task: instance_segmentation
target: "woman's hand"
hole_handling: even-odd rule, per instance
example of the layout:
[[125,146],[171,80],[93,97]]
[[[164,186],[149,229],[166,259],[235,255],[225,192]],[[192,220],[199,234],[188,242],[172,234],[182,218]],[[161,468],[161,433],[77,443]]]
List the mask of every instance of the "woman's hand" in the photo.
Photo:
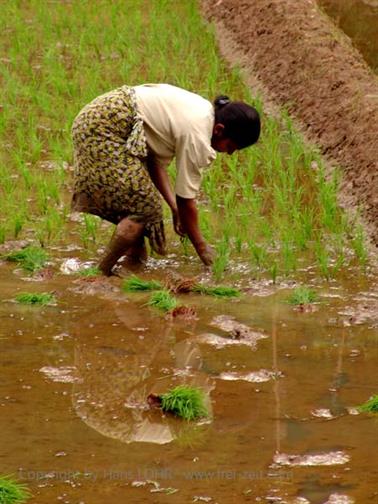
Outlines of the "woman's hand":
[[213,264],[215,257],[216,254],[214,249],[210,245],[205,242],[201,242],[200,244],[195,246],[197,254],[205,265],[207,266],[211,266]]
[[198,218],[198,214],[195,201],[194,199],[183,198],[177,195],[176,197],[179,219],[181,228],[191,241],[199,257],[206,266],[210,266],[213,262],[215,257],[215,250],[207,244],[202,235],[199,228]]
[[186,236],[183,227],[181,223],[177,209],[173,209],[172,212],[173,226],[175,231],[178,235],[182,237]]

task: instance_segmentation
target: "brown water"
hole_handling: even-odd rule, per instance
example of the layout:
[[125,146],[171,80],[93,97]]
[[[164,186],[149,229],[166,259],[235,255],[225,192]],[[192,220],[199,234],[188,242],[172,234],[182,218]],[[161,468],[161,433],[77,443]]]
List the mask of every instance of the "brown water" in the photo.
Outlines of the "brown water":
[[[143,305],[147,295],[121,293],[119,277],[91,282],[58,273],[67,251],[54,261],[55,274],[50,280],[34,282],[10,264],[0,264],[1,299],[0,312],[1,381],[0,386],[0,473],[13,473],[29,485],[34,495],[30,503],[46,504],[56,502],[82,504],[130,502],[174,503],[208,502],[222,504],[246,502],[314,503],[378,503],[377,431],[378,417],[358,413],[352,408],[378,392],[378,293],[375,278],[347,271],[350,281],[312,282],[322,296],[316,312],[300,313],[284,302],[292,286],[242,280],[250,289],[240,300],[226,301],[184,294],[180,299],[197,308],[199,320],[189,323],[168,320]],[[158,393],[177,383],[193,383],[205,388],[211,405],[212,420],[194,425],[146,409],[146,396],[151,392]],[[44,308],[19,306],[10,301],[18,291],[56,291],[58,305]],[[198,275],[201,271],[197,261],[181,263],[172,258],[165,262],[150,261],[146,276],[159,279],[172,269]],[[219,314],[230,316],[253,331],[247,339],[234,340],[220,326]]]
[[326,12],[336,23],[352,40],[354,45],[362,54],[367,62],[376,73],[378,72],[378,0],[318,0],[318,2]]

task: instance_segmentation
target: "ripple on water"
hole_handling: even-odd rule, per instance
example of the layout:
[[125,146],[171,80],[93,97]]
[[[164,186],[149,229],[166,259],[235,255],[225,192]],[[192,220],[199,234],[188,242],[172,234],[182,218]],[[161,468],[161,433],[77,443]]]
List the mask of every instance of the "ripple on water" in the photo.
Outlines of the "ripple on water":
[[280,453],[275,454],[273,460],[275,465],[284,466],[319,466],[340,465],[349,462],[350,456],[344,452],[339,450],[326,453],[311,454],[301,455],[291,455]]
[[44,366],[39,371],[52,381],[56,382],[67,383],[76,383],[82,381],[78,377],[73,374],[76,372],[76,367],[71,366],[61,367],[54,367]]
[[222,348],[231,345],[247,345],[254,349],[256,348],[257,342],[258,340],[267,338],[267,335],[253,330],[248,326],[237,321],[232,317],[225,315],[221,315],[214,317],[210,324],[211,325],[229,334],[228,337],[224,337],[211,333],[206,333],[199,336],[201,342],[213,345],[217,348]]
[[224,372],[219,375],[220,379],[228,381],[235,381],[239,380],[244,381],[255,383],[266,382],[277,377],[282,375],[276,372],[264,369],[260,369],[262,370],[247,373],[229,372]]
[[350,497],[346,495],[338,494],[334,493],[336,494],[331,494],[328,499],[324,504],[354,504],[355,500]]
[[336,418],[337,417],[333,416],[330,410],[325,408],[320,408],[311,411],[312,416],[319,418],[323,418],[329,420]]

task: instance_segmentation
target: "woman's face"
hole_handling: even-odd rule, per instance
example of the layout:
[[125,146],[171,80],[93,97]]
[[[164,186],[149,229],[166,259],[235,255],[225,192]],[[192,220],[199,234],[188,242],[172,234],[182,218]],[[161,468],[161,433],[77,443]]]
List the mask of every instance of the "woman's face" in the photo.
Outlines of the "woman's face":
[[229,138],[224,136],[224,125],[220,123],[214,126],[212,139],[211,144],[216,151],[226,153],[230,155],[234,153],[238,148],[237,144]]

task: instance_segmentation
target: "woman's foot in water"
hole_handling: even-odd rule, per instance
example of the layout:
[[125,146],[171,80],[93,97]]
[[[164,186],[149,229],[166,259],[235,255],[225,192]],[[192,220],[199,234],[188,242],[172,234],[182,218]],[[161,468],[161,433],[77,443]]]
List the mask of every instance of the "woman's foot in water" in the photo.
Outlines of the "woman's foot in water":
[[144,224],[133,221],[128,218],[124,218],[119,222],[107,248],[106,251],[99,264],[99,268],[105,276],[110,276],[112,273],[112,269],[120,257],[139,245],[143,237],[144,229]]

